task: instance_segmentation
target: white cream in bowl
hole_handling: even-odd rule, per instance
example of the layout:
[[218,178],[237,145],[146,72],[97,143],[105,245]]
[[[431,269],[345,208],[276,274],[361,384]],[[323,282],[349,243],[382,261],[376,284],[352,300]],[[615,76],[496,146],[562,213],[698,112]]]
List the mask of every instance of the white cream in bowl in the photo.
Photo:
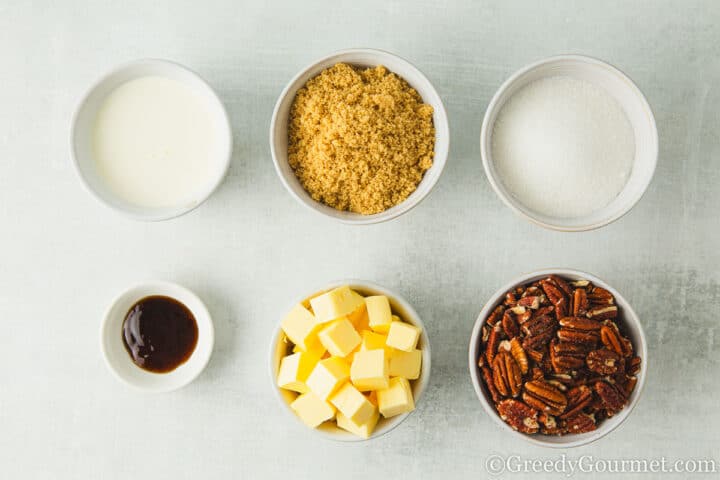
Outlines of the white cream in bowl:
[[139,220],[164,220],[186,213],[205,201],[222,181],[230,163],[232,148],[231,128],[224,107],[210,86],[195,73],[173,62],[149,59],[131,62],[114,70],[99,80],[81,101],[73,122],[72,142],[74,161],[81,179],[92,194],[106,205]]

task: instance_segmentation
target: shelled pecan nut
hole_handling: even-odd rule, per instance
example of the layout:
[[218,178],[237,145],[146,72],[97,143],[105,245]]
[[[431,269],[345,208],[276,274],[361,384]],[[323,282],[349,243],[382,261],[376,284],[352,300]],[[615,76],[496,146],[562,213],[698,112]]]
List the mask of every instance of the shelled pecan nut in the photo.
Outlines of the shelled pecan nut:
[[527,404],[540,411],[552,415],[558,415],[562,414],[567,406],[567,399],[563,393],[557,388],[543,380],[533,380],[525,383],[525,391],[522,398]]
[[621,366],[622,357],[612,350],[605,348],[592,351],[586,356],[587,367],[592,371],[602,375],[610,375],[616,373]]
[[497,404],[497,410],[501,418],[512,428],[523,433],[530,434],[537,433],[539,429],[538,416],[538,412],[532,408],[520,401],[512,399],[505,399]]

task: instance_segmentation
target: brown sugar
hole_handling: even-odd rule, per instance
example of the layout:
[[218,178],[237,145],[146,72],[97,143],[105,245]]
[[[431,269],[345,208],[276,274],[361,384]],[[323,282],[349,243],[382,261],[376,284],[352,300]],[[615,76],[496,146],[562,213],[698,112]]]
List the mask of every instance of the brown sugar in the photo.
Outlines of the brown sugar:
[[382,66],[363,69],[340,63],[328,68],[310,80],[297,93],[291,109],[288,132],[288,162],[305,189],[315,200],[337,209],[364,214],[375,214],[386,210],[402,202],[414,191],[433,162],[435,134],[432,118],[433,107],[422,103],[422,98],[406,81]]

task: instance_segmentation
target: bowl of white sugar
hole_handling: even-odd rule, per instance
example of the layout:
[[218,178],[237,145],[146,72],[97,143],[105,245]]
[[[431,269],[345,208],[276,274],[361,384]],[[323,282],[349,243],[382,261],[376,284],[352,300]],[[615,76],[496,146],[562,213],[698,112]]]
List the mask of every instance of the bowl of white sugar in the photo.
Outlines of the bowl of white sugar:
[[518,214],[546,228],[563,231],[584,231],[602,227],[618,219],[630,210],[642,197],[654,174],[658,152],[658,136],[653,113],[641,91],[627,76],[611,65],[593,58],[575,55],[563,55],[549,58],[529,65],[514,74],[503,84],[490,102],[484,118],[481,134],[481,151],[485,172],[492,186],[502,201]]
[[152,221],[173,218],[188,212],[203,203],[222,182],[231,160],[232,136],[229,121],[223,105],[210,86],[196,74],[183,66],[166,60],[146,59],[131,62],[114,69],[93,85],[80,103],[74,118],[71,142],[74,163],[83,183],[94,196],[106,205],[135,219]]

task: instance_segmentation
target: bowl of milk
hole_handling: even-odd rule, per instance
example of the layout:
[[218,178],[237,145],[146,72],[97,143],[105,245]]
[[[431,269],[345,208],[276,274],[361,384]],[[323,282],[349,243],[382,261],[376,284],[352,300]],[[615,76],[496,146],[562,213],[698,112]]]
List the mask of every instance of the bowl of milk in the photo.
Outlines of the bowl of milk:
[[104,204],[135,219],[150,221],[166,220],[187,213],[205,201],[221,183],[228,169],[232,152],[232,133],[225,108],[211,87],[195,73],[178,64],[166,60],[147,59],[130,62],[115,69],[100,79],[83,98],[75,115],[71,139],[74,162],[81,179],[90,192]]

